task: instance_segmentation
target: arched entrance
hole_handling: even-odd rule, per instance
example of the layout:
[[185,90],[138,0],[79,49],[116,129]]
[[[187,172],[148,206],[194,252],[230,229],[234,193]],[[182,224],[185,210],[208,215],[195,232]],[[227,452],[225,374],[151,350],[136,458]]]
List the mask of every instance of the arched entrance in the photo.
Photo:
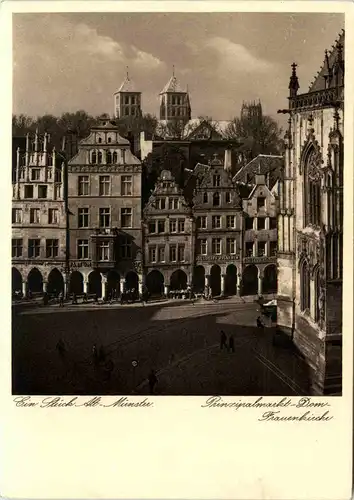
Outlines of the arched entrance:
[[64,281],[63,277],[61,273],[58,269],[55,268],[50,272],[48,277],[47,292],[50,294],[58,295],[59,293],[64,291]]
[[125,286],[127,291],[129,290],[133,290],[138,291],[138,285],[139,281],[138,276],[135,271],[132,271],[128,272],[125,278]]
[[204,293],[205,287],[205,270],[203,266],[200,265],[195,267],[194,271],[193,280],[193,287],[195,292],[198,293]]
[[210,285],[212,293],[212,296],[216,296],[220,295],[221,291],[221,270],[219,266],[217,265],[213,265],[211,269],[210,280]]
[[69,289],[69,293],[74,293],[78,295],[83,293],[84,288],[83,287],[83,275],[78,271],[73,271],[70,276]]
[[181,271],[180,269],[173,272],[170,279],[170,289],[171,291],[175,291],[186,290],[187,288],[187,277],[186,273],[182,270]]
[[258,270],[256,266],[254,265],[250,265],[245,268],[243,272],[242,285],[242,295],[257,295],[258,293]]
[[16,292],[22,292],[22,276],[19,270],[13,267],[12,270],[12,292],[13,294]]
[[159,296],[163,295],[164,291],[164,278],[161,272],[157,270],[153,270],[147,275],[146,280],[146,286],[148,290],[151,295]]
[[264,294],[271,293],[276,293],[277,291],[277,270],[276,265],[272,264],[267,266],[264,270],[264,274],[262,287],[262,291]]
[[237,269],[235,265],[231,264],[227,266],[225,281],[225,294],[228,295],[236,295],[237,291]]
[[37,268],[33,268],[30,272],[28,276],[28,290],[32,293],[42,293],[43,291],[43,279],[42,275],[38,269]]
[[93,271],[89,274],[88,281],[88,292],[89,294],[93,294],[100,298],[102,295],[102,287],[101,285],[102,279],[101,275],[99,271]]
[[120,292],[120,275],[115,271],[109,271],[107,277],[107,291],[109,297],[112,293],[115,289],[115,291],[116,296],[118,296]]

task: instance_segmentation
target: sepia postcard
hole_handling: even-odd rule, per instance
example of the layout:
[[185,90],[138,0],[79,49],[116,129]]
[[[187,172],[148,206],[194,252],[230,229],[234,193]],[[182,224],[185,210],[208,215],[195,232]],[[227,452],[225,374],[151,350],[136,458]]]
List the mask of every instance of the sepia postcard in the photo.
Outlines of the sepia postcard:
[[3,2],[1,7],[2,73],[1,149],[3,153],[1,270],[3,332],[1,336],[2,412],[1,421],[0,495],[10,499],[114,498],[121,499],[350,499],[352,488],[353,298],[353,5],[345,2],[211,1],[48,2]]

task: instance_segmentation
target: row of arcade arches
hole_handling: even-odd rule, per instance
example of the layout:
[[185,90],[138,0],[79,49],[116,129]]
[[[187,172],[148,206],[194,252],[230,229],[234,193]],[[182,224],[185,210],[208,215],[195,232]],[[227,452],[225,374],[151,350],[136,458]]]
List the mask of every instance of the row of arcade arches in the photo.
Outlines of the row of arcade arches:
[[[164,275],[157,268],[148,273],[145,280],[145,286],[151,295],[162,295],[166,284],[170,290],[186,290],[188,281],[187,275],[183,270],[179,269],[173,272],[169,281],[165,281]],[[259,291],[258,286],[258,268],[254,265],[249,265],[243,270],[241,291],[242,295],[257,295]],[[262,282],[262,293],[277,293],[277,273],[275,264],[271,264],[265,267]],[[64,279],[62,274],[56,267],[48,274],[46,289],[49,294],[58,294],[64,290]],[[227,267],[224,279],[224,294],[229,295],[236,295],[238,278],[236,265],[231,264]],[[37,268],[33,268],[29,273],[27,279],[27,290],[33,293],[42,293],[44,289],[43,284],[43,276]],[[211,269],[208,283],[214,296],[220,295],[222,291],[222,283],[221,268],[215,264]],[[102,274],[97,271],[92,271],[88,276],[87,293],[102,297]],[[81,272],[75,271],[71,273],[67,292],[79,294],[85,293],[84,278]],[[193,290],[198,293],[204,292],[207,282],[205,268],[201,266],[195,266],[193,277]],[[106,292],[110,294],[114,290],[119,294],[121,277],[117,271],[110,271],[107,276]],[[139,276],[133,271],[129,271],[124,278],[124,285],[126,290],[138,290]],[[23,282],[21,272],[17,269],[12,267],[12,292],[23,290],[22,286]]]

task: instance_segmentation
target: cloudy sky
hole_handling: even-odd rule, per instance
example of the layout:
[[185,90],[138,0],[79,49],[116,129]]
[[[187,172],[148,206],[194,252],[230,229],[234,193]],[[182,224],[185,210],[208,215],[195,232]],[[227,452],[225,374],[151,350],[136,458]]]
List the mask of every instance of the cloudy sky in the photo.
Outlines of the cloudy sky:
[[63,112],[83,109],[92,114],[113,113],[113,94],[121,84],[128,65],[131,78],[142,93],[143,111],[158,115],[158,94],[172,74],[172,66],[182,86],[189,86],[193,116],[207,115],[219,120],[227,120],[238,114],[243,101],[261,100],[266,113],[275,116],[277,109],[286,107],[291,62],[297,62],[301,91],[305,92],[322,64],[325,48],[330,49],[344,25],[344,18],[341,14],[227,13],[180,14],[72,13],[54,14],[14,14],[13,19],[13,58],[14,62],[13,99],[13,112],[35,116],[47,113],[58,115]]

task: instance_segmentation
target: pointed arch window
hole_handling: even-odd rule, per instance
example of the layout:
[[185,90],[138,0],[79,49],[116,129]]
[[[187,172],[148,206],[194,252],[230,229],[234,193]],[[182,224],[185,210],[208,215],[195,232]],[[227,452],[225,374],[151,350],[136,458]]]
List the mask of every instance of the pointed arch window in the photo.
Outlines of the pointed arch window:
[[118,155],[116,151],[114,151],[112,156],[112,160],[113,164],[117,164],[118,162]]
[[112,164],[112,153],[109,151],[107,151],[106,160],[107,164]]
[[317,266],[314,272],[314,285],[315,297],[314,318],[315,322],[319,322],[320,318],[321,300],[320,279],[319,266]]
[[304,168],[304,189],[305,221],[306,225],[314,225],[319,227],[321,223],[321,161],[320,154],[312,147],[306,156]]
[[96,164],[97,162],[97,155],[95,151],[92,151],[91,154],[91,162],[92,164]]
[[97,154],[97,163],[100,164],[102,163],[102,153],[100,150]]
[[205,192],[203,194],[203,203],[208,203],[208,194],[209,193]]
[[310,276],[309,265],[307,261],[303,260],[300,266],[300,305],[301,311],[310,310]]

